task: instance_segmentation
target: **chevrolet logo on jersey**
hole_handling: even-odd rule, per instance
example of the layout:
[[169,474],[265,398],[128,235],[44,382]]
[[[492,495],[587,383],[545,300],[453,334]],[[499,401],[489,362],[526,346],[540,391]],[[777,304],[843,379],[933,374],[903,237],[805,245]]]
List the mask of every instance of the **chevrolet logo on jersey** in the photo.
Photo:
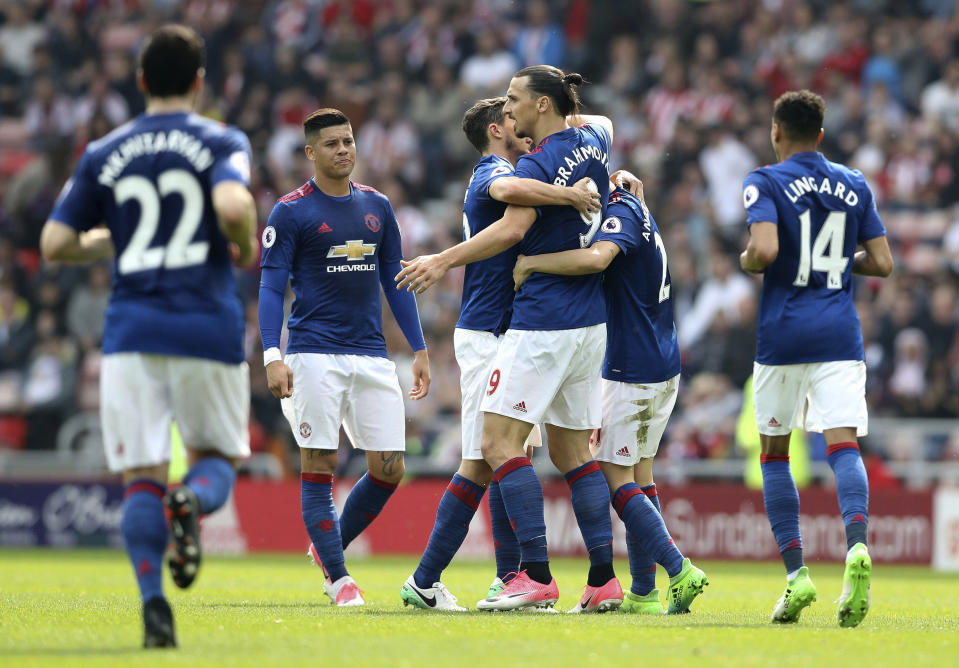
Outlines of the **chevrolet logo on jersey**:
[[326,269],[327,273],[351,272],[360,271],[376,271],[376,263],[351,264],[351,262],[362,260],[368,255],[375,255],[377,244],[367,244],[360,240],[349,240],[343,245],[332,246],[328,252],[327,258],[347,258],[347,264],[328,265]]
[[327,257],[329,258],[344,257],[351,261],[362,260],[365,256],[375,254],[376,248],[376,244],[366,244],[361,240],[348,240],[345,245],[332,246],[329,251]]

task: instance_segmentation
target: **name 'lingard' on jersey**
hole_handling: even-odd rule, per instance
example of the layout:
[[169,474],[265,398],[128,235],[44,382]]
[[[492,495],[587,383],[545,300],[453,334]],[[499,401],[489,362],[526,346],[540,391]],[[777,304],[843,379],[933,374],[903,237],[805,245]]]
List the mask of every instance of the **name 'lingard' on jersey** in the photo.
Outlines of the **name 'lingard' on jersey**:
[[795,203],[803,196],[811,192],[817,192],[821,194],[827,194],[842,200],[850,207],[857,206],[859,198],[851,187],[837,180],[834,186],[827,177],[822,178],[821,183],[817,184],[815,176],[805,176],[794,180],[788,184],[788,189],[784,187],[784,192],[791,202]]

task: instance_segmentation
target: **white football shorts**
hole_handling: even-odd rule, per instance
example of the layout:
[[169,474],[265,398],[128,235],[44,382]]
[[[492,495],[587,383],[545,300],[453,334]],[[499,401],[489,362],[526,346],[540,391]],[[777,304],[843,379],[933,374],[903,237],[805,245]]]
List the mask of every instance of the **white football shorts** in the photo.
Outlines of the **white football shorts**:
[[757,424],[760,433],[771,436],[786,435],[796,428],[814,432],[843,427],[855,427],[859,438],[868,434],[868,420],[865,392],[866,371],[864,361],[849,360],[787,365],[764,365],[754,362],[754,399]]
[[641,459],[655,457],[677,398],[680,375],[677,375],[663,382],[636,384],[602,379],[602,397],[603,409],[602,428],[596,431],[590,441],[590,449],[595,460],[626,466],[633,466]]
[[602,323],[588,327],[562,330],[508,330],[502,338],[488,378],[481,406],[482,411],[503,415],[534,424],[545,423],[573,430],[595,429],[600,426],[602,410],[601,385],[601,368],[606,342],[606,325]]
[[293,372],[293,392],[291,397],[281,400],[281,406],[299,447],[337,450],[339,441],[339,428],[342,424],[353,446],[358,449],[370,451],[405,451],[405,409],[394,363],[387,358],[369,355],[308,353],[290,353],[284,359]]
[[[483,460],[482,448],[483,414],[480,407],[485,393],[493,362],[502,337],[497,337],[490,332],[455,328],[453,337],[455,357],[461,372],[460,380],[462,403],[461,413],[462,435],[462,460]],[[536,425],[527,441],[527,445],[541,446],[542,442],[540,431]]]
[[184,444],[193,449],[217,451],[228,457],[242,458],[250,455],[248,423],[250,404],[249,369],[247,363],[231,364],[199,358],[128,352],[103,355],[100,379],[100,410],[104,445],[110,470],[116,472],[170,461],[170,423],[175,419]]

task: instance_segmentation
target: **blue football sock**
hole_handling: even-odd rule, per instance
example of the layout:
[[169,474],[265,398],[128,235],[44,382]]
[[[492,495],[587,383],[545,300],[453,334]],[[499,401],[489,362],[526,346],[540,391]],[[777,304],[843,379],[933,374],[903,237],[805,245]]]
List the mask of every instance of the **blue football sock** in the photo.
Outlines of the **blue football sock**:
[[397,487],[397,483],[389,483],[378,479],[367,473],[355,484],[344,505],[342,514],[339,519],[343,550],[347,547],[360,533],[368,527],[381,511]]
[[667,530],[661,514],[642,490],[635,482],[625,484],[616,490],[612,500],[615,510],[626,526],[628,533],[636,539],[644,551],[657,563],[662,565],[670,577],[674,577],[681,572],[684,557],[675,545]]
[[868,511],[868,500],[869,494],[867,477],[858,446],[855,442],[844,442],[827,446],[827,460],[834,473],[839,506],[845,525],[848,549],[860,542],[867,545]]
[[492,536],[493,538],[497,575],[502,581],[508,574],[518,572],[521,557],[519,543],[513,530],[502,497],[499,484],[493,480],[489,486],[489,493],[488,497]]
[[198,460],[189,470],[183,481],[196,495],[200,504],[200,510],[202,514],[209,514],[217,510],[225,504],[236,479],[236,472],[234,466],[228,461],[220,457],[212,456]]
[[548,569],[548,556],[542,487],[533,469],[529,459],[525,457],[517,457],[507,461],[494,471],[493,480],[499,484],[501,494],[512,526],[520,546],[521,556],[521,566],[527,564],[543,564],[545,568],[537,566],[533,569],[527,568],[527,574],[534,579],[547,583],[552,579]]
[[146,602],[153,598],[163,596],[162,583],[162,561],[168,538],[168,531],[163,503],[166,486],[157,481],[144,478],[131,481],[125,488],[122,510],[121,530],[126,550],[134,570],[140,590],[142,602]]
[[[640,596],[644,596],[650,593],[656,586],[656,562],[643,548],[639,540],[627,531],[626,540],[630,571],[632,577],[631,592]],[[640,488],[650,500],[657,511],[661,513],[660,503],[655,484]]]
[[761,466],[763,478],[763,492],[765,509],[782,557],[787,573],[791,573],[803,566],[802,544],[800,532],[799,497],[791,472],[788,455],[771,455],[761,454]]
[[456,473],[448,486],[438,506],[434,526],[426,549],[414,574],[414,580],[419,587],[432,587],[435,582],[441,581],[441,574],[448,565],[467,536],[469,525],[476,511],[485,491],[481,486]]
[[604,567],[600,578],[605,577],[603,581],[596,584],[595,574],[591,572],[591,586],[600,586],[612,577],[606,565],[611,565],[613,557],[612,548],[612,529],[609,510],[609,488],[597,462],[591,461],[568,472],[564,476],[570,488],[572,506],[585,544],[590,558],[591,569],[597,567]]
[[321,560],[323,568],[333,583],[348,573],[345,567],[342,543],[338,518],[332,496],[332,475],[324,474],[301,473],[301,506],[303,519],[310,538]]

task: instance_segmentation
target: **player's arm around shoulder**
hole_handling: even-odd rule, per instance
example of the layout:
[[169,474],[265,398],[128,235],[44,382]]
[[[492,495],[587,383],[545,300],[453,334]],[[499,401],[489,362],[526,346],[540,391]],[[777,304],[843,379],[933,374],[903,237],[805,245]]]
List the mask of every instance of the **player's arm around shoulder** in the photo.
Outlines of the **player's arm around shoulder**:
[[403,269],[393,278],[397,283],[396,288],[414,292],[421,294],[441,279],[450,268],[486,259],[506,250],[520,242],[537,218],[535,209],[510,205],[507,209],[503,217],[469,239],[438,254],[417,257],[410,261],[402,261]]
[[587,275],[604,271],[619,253],[621,248],[612,241],[602,240],[594,243],[589,248],[568,250],[561,252],[529,256],[519,255],[513,271],[514,290],[518,291],[532,273],[545,273],[563,275]]
[[585,179],[571,187],[547,183],[531,178],[525,178],[511,175],[497,178],[489,184],[489,194],[494,199],[508,204],[531,207],[555,205],[568,205],[587,216],[601,210],[602,206],[601,196],[596,188],[590,189]]
[[567,122],[572,126],[580,126],[586,124],[595,125],[604,128],[609,136],[610,145],[612,143],[614,130],[612,120],[607,117],[599,115],[583,115],[572,115],[567,117]]

